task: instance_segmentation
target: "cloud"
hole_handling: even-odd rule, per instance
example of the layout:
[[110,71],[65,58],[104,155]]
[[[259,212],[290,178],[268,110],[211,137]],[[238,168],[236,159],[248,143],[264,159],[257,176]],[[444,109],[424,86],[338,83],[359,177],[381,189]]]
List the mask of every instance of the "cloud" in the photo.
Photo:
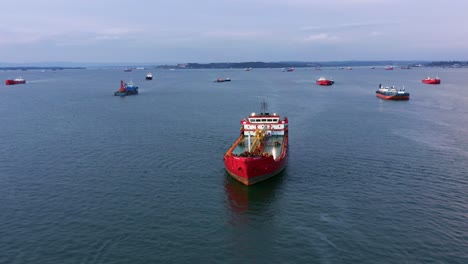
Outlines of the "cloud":
[[202,36],[209,37],[221,38],[236,39],[248,39],[262,37],[269,37],[273,36],[273,32],[263,31],[213,31],[211,32],[206,32],[202,33]]
[[124,39],[132,38],[133,36],[146,31],[143,29],[138,27],[114,26],[93,26],[77,28],[69,25],[62,27],[57,26],[53,27],[50,27],[46,30],[41,30],[36,26],[32,26],[28,28],[20,27],[14,27],[7,30],[2,30],[0,27],[0,34],[10,37],[0,39],[0,46],[8,46],[20,44],[35,44],[47,42],[55,43],[58,45],[72,45],[87,44],[100,41],[104,41]]
[[370,32],[369,35],[369,36],[374,37],[378,37],[384,35],[382,32],[372,31],[374,32]]
[[318,34],[310,35],[303,39],[302,42],[311,43],[326,43],[337,42],[341,40],[340,37],[336,36],[332,36],[327,33],[322,33]]
[[266,4],[270,5],[283,6],[291,7],[289,6],[304,7],[313,7],[315,8],[320,7],[324,7],[335,8],[338,6],[361,8],[362,6],[375,5],[383,5],[381,4],[389,5],[397,1],[403,1],[401,0],[345,0],[347,1],[341,0],[329,0],[325,1],[321,0],[290,0],[286,1],[276,0],[230,0],[233,2],[241,2],[241,3],[245,2],[251,4],[260,4],[264,5]]
[[358,28],[362,28],[380,26],[385,25],[398,24],[398,22],[396,21],[369,21],[371,22],[366,22],[346,23],[342,24],[330,25],[310,26],[301,28],[300,31],[312,31],[316,30],[333,29],[341,29]]

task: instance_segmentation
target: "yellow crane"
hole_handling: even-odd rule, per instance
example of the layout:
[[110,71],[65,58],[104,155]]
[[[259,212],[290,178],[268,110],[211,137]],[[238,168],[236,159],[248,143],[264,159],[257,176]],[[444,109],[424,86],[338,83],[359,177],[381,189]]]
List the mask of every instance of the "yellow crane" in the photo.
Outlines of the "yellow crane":
[[264,146],[263,142],[266,135],[266,131],[263,129],[256,128],[254,139],[250,147],[250,153],[260,155],[262,155]]

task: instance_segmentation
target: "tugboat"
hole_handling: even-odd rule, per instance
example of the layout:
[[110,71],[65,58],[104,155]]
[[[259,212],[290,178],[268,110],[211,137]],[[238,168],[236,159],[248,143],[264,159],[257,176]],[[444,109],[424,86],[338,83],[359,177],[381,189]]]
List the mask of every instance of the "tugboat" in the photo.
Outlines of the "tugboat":
[[214,81],[215,82],[229,82],[232,80],[229,78],[219,78]]
[[13,79],[9,79],[5,81],[6,85],[24,84],[26,83],[26,80],[20,77]]
[[224,162],[227,172],[235,179],[246,185],[251,185],[267,179],[281,172],[285,167],[287,159],[288,139],[288,120],[285,116],[282,120],[279,115],[275,113],[271,114],[267,112],[267,106],[266,102],[262,102],[262,110],[260,114],[253,113],[248,117],[240,121],[241,127],[241,132],[239,137],[224,155]]
[[152,73],[147,73],[146,78],[146,80],[152,80],[153,78],[153,77]]
[[409,100],[410,95],[404,88],[402,89],[396,90],[398,89],[394,86],[388,87],[384,87],[380,84],[379,83],[379,88],[376,92],[376,96],[382,99],[389,100]]
[[440,84],[441,82],[441,80],[437,77],[433,78],[429,77],[427,77],[421,81],[423,82],[421,83],[430,84]]
[[334,84],[334,81],[330,79],[328,79],[324,77],[320,77],[320,78],[316,80],[316,84],[319,85],[325,86],[329,86]]
[[134,95],[138,94],[138,87],[133,84],[133,82],[129,82],[128,84],[124,83],[121,79],[121,84],[119,90],[114,93],[115,96],[121,96]]

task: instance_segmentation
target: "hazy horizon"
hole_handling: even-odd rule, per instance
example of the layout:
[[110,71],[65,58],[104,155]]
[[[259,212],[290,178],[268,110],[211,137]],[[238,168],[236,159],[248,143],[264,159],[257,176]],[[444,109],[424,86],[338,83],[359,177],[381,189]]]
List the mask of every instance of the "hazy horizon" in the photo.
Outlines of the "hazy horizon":
[[12,68],[19,67],[17,68],[39,67],[37,68],[46,67],[112,67],[153,67],[165,65],[172,65],[192,63],[204,64],[217,63],[234,63],[232,64],[241,63],[285,63],[316,63],[320,64],[324,67],[349,66],[363,66],[394,65],[401,65],[425,63],[430,63],[434,61],[416,60],[380,60],[376,61],[360,60],[338,61],[299,61],[295,60],[275,61],[264,61],[253,60],[249,61],[243,61],[235,62],[231,61],[213,62],[160,62],[148,63],[116,62],[109,63],[103,62],[76,62],[70,61],[56,62],[10,63],[0,62],[0,68]]
[[[468,8],[468,1],[454,0],[443,3],[435,0],[422,1],[388,0],[330,0],[326,1],[308,0],[290,0],[286,1],[268,0],[204,0],[193,2],[179,0],[150,2],[138,0],[102,1],[87,0],[77,1],[53,0],[19,0],[3,3],[3,13],[0,17],[0,32],[4,38],[0,39],[0,62],[13,64],[63,62],[95,64],[141,64],[194,62],[203,63],[214,62],[275,61],[413,61],[468,60],[468,31],[464,25],[468,22],[465,12]],[[20,12],[10,12],[20,7]]]

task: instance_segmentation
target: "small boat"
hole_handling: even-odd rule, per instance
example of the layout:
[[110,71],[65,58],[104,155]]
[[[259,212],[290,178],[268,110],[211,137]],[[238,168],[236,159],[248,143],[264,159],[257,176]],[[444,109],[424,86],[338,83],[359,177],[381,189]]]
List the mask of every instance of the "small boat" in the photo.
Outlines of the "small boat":
[[147,73],[146,78],[146,80],[152,80],[153,78],[153,77],[152,73]]
[[375,67],[373,66],[371,67],[369,68],[371,69],[375,69]]
[[287,67],[286,72],[291,72],[295,70],[295,68],[291,67],[292,68],[288,68]]
[[421,81],[423,82],[421,83],[430,84],[440,84],[441,82],[441,80],[437,77],[433,78],[429,77],[427,77]]
[[395,68],[392,66],[387,66],[383,69],[388,70],[392,70]]
[[316,84],[319,85],[325,86],[329,86],[334,84],[334,81],[330,79],[328,79],[324,77],[320,77],[320,78],[316,80]]
[[379,83],[379,88],[376,92],[376,96],[382,99],[389,100],[409,100],[410,95],[404,88],[399,90],[394,86],[388,87],[384,87],[380,84]]
[[251,185],[272,177],[282,171],[285,167],[287,159],[288,139],[288,120],[285,116],[282,120],[279,115],[275,113],[271,114],[266,111],[266,103],[262,102],[262,112],[259,114],[253,113],[247,118],[241,119],[241,132],[238,138],[225,154],[223,159],[226,170],[232,177],[246,185]]
[[243,69],[246,71],[252,71],[252,67],[248,67],[250,68]]
[[401,69],[411,69],[411,66],[409,65],[404,65],[399,68]]
[[24,84],[26,83],[26,80],[20,77],[13,79],[9,79],[5,81],[6,85]]
[[352,67],[348,67],[345,69],[349,70],[352,70]]
[[121,96],[134,95],[138,94],[138,87],[133,84],[133,82],[129,82],[128,84],[123,82],[123,80],[121,80],[121,82],[119,90],[114,93],[115,96]]
[[232,80],[229,78],[219,78],[214,81],[215,82],[228,82]]
[[130,72],[133,70],[131,68],[128,68],[124,69],[124,72]]

